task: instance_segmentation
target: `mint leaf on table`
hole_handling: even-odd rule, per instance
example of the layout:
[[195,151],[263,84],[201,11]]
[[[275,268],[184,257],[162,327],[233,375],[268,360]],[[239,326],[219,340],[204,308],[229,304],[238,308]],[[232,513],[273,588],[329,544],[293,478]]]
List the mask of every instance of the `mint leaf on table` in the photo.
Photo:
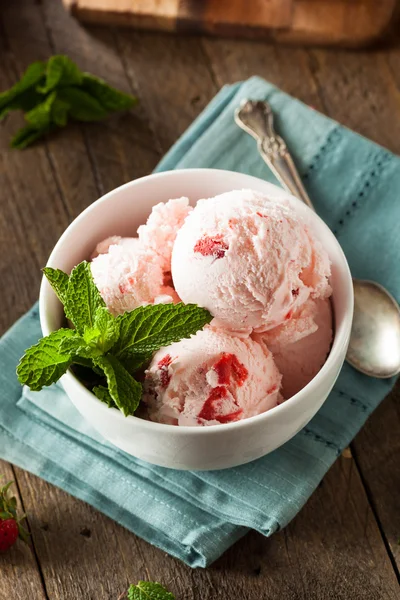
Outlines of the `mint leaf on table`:
[[50,267],[44,267],[43,272],[56,294],[62,303],[64,303],[66,299],[67,289],[68,285],[69,277],[66,273],[59,269],[55,269]]
[[52,105],[53,105],[57,95],[54,91],[43,100],[43,101],[35,106],[35,107],[25,114],[25,120],[31,125],[39,129],[47,127],[51,124],[51,117]]
[[177,303],[179,304],[160,304],[141,307],[117,317],[120,325],[120,335],[118,341],[113,349],[113,353],[118,357],[127,358],[133,354],[145,354],[154,352],[161,347],[191,336],[212,320],[212,315],[205,309],[192,304]]
[[113,111],[126,110],[137,104],[137,98],[113,88],[102,79],[86,73],[83,74],[82,88],[98,101],[107,111]]
[[80,121],[89,122],[101,120],[108,116],[109,112],[103,107],[99,101],[84,90],[77,87],[70,86],[59,90],[59,95],[60,99],[69,105],[69,115],[74,119]]
[[110,395],[112,399],[125,416],[133,415],[140,402],[142,394],[142,387],[123,366],[117,358],[111,354],[93,359],[94,364],[103,371],[107,381],[108,389]]
[[26,351],[17,368],[17,375],[20,382],[29,386],[32,391],[40,391],[44,386],[48,386],[57,381],[66,371],[72,363],[72,355],[61,350],[62,343],[66,338],[74,336],[74,331],[69,329],[60,329],[53,332]]
[[139,581],[137,585],[131,585],[127,593],[128,600],[175,600],[175,596],[171,593],[166,590],[161,584],[155,582],[145,581]]
[[31,88],[26,90],[22,92],[12,99],[7,102],[3,107],[0,107],[0,120],[6,116],[10,112],[14,110],[21,110],[25,112],[29,111],[42,101],[43,96],[38,93],[35,89]]
[[38,87],[38,89],[43,95],[51,91],[55,88],[70,85],[80,85],[82,82],[83,74],[74,62],[65,55],[55,55],[48,60],[46,68],[46,80],[44,85]]
[[33,63],[18,82],[10,89],[0,94],[0,119],[12,110],[22,110],[28,125],[21,129],[12,139],[11,147],[21,149],[25,148],[41,137],[60,127],[65,127],[70,119],[85,122],[101,120],[116,111],[127,110],[136,104],[137,99],[108,85],[105,81],[90,74],[82,72],[79,68],[69,57],[62,55],[55,55],[46,62],[39,62]]
[[[31,101],[39,96],[35,92],[35,87],[44,77],[46,65],[42,60],[31,64],[26,70],[19,82],[18,82],[11,88],[0,94],[0,119],[6,115],[11,110],[22,108],[24,111],[32,107]],[[28,90],[35,93],[33,94],[25,94]]]
[[80,334],[84,333],[85,328],[89,327],[93,327],[97,308],[106,306],[93,280],[89,262],[83,261],[74,268],[69,277],[67,291],[64,306],[66,317],[70,319]]
[[10,143],[11,148],[23,150],[24,149],[48,133],[53,129],[50,127],[44,127],[40,129],[29,124],[19,130],[13,137]]

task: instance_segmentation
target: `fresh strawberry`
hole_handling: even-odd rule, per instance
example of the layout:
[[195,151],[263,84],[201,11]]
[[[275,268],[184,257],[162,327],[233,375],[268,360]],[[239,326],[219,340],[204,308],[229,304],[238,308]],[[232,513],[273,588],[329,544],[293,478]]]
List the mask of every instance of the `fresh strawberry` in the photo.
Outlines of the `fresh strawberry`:
[[4,552],[14,545],[17,540],[19,535],[19,531],[17,522],[12,518],[5,520],[0,522],[0,552]]
[[10,496],[9,490],[13,482],[10,482],[0,488],[0,552],[4,552],[14,545],[19,536],[26,543],[29,533],[22,527],[21,522],[25,517],[25,514],[18,519],[16,507],[17,502],[15,497]]

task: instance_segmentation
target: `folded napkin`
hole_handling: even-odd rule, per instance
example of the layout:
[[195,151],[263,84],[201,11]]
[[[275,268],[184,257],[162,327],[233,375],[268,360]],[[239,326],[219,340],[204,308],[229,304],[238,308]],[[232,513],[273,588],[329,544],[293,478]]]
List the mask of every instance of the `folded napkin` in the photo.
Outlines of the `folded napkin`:
[[[41,335],[36,305],[4,335],[0,342],[0,455],[89,503],[138,535],[194,567],[208,565],[251,528],[267,536],[285,526],[302,507],[343,448],[350,442],[368,417],[392,387],[394,381],[372,379],[359,374],[346,364],[329,398],[308,426],[282,447],[265,457],[244,466],[215,472],[181,472],[153,466],[135,459],[111,446],[81,418],[58,384],[35,394],[26,389],[23,394],[15,375],[15,367],[25,348],[36,342]],[[278,117],[276,127],[287,141],[317,211],[335,232],[347,256],[354,276],[378,281],[387,287],[396,298],[400,298],[400,285],[398,224],[400,220],[400,159],[378,146],[339,125],[257,77],[245,82],[225,87],[169,152],[157,170],[194,167],[213,167],[239,171],[277,182],[258,155],[255,142],[234,124],[233,112],[243,98],[268,99]]]

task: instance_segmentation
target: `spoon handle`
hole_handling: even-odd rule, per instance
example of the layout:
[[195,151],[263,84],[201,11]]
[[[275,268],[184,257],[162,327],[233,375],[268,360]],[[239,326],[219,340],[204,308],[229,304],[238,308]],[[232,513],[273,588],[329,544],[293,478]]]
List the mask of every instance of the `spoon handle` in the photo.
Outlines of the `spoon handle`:
[[313,205],[302,183],[299,175],[285,142],[280,136],[276,134],[274,127],[272,110],[269,104],[265,101],[260,101],[244,100],[240,107],[235,114],[236,123],[243,129],[257,140],[258,148],[259,152],[266,163],[284,187],[292,194],[300,199],[312,209],[314,210]]

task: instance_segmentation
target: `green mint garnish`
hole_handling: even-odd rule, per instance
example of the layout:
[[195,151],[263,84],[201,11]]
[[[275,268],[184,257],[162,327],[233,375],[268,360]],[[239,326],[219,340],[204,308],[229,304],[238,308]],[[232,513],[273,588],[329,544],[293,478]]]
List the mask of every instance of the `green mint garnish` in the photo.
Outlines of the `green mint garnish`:
[[131,585],[127,593],[128,600],[175,600],[175,596],[171,593],[166,590],[161,584],[153,582],[147,581],[139,581],[137,585]]
[[[140,402],[142,394],[142,387],[140,383],[135,380],[114,355],[108,354],[109,355],[99,357],[93,360],[94,364],[102,370],[106,378],[108,390],[110,396],[116,405],[121,411],[126,416],[134,414]],[[102,391],[99,398],[104,401]],[[98,392],[94,392],[99,397]]]
[[57,55],[50,58],[47,62],[36,62],[30,65],[20,80],[10,89],[0,94],[0,119],[13,110],[23,110],[27,125],[17,132],[11,141],[11,147],[21,149],[25,148],[44,135],[49,133],[58,128],[66,126],[69,119],[80,121],[98,121],[117,111],[129,109],[137,103],[137,99],[108,85],[105,81],[90,74],[82,72],[74,62],[66,56]]
[[99,307],[104,307],[105,303],[93,281],[89,262],[84,261],[76,266],[72,271],[69,277],[66,297],[64,302],[64,306],[66,317],[70,319],[79,333],[83,334],[86,328],[94,327],[95,313]]
[[64,341],[74,337],[74,331],[69,329],[60,329],[53,332],[48,336],[41,339],[38,343],[27,350],[20,362],[17,369],[17,374],[18,378],[21,383],[29,386],[32,391],[39,391],[43,386],[48,386],[57,381],[66,371],[72,363],[72,353],[62,349]]
[[114,348],[114,353],[119,356],[127,357],[131,354],[143,354],[152,353],[162,347],[194,334],[213,318],[207,310],[192,304],[158,304],[156,317],[152,305],[145,306],[117,317],[120,327],[120,335],[117,343]]
[[51,285],[53,289],[62,303],[64,303],[66,298],[69,276],[61,270],[48,267],[43,268],[43,272]]
[[91,368],[94,380],[99,383],[93,387],[93,393],[110,407],[117,408],[126,416],[134,414],[140,402],[143,387],[134,377],[136,371],[149,361],[154,353],[161,347],[191,336],[211,321],[212,317],[208,311],[195,305],[173,304],[148,305],[116,317],[109,312],[92,278],[90,264],[85,261],[76,266],[69,276],[61,270],[45,267],[44,273],[64,307],[65,315],[73,324],[76,329],[59,329],[41,340],[26,351],[17,368],[18,381],[36,391],[57,381],[72,364]]

